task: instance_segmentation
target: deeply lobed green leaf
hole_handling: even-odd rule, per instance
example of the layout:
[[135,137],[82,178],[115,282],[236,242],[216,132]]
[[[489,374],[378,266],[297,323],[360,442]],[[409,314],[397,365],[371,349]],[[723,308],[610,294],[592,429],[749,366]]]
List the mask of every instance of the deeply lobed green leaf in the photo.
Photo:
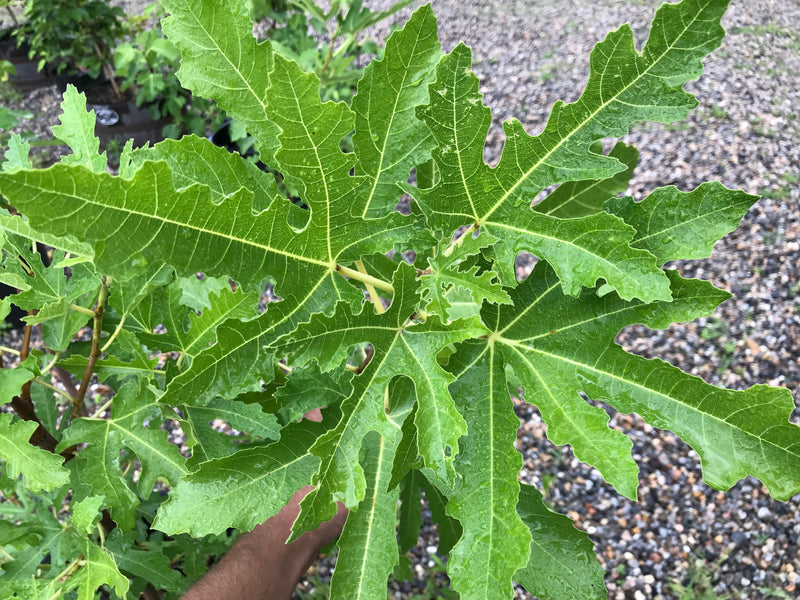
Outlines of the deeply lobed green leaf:
[[[7,476],[14,478],[24,475],[26,485],[32,491],[49,490],[67,483],[69,478],[68,472],[62,465],[64,459],[45,450],[35,447],[28,443],[37,426],[35,422],[18,421],[13,423],[11,414],[5,413],[0,413],[0,457],[5,461]],[[20,371],[25,374],[25,369]]]
[[515,574],[515,579],[531,593],[545,600],[566,600],[571,599],[602,600],[607,597],[603,579],[604,573],[593,551],[593,543],[586,534],[576,529],[569,518],[551,511],[545,506],[540,492],[531,486],[522,485],[518,509],[521,518],[530,529],[532,538],[529,564]]
[[357,459],[363,438],[372,429],[391,441],[399,432],[402,420],[387,414],[384,397],[391,378],[412,374],[417,398],[416,426],[418,447],[425,463],[443,484],[451,487],[455,482],[453,460],[458,451],[457,443],[466,428],[447,391],[451,377],[434,360],[443,347],[486,331],[476,318],[444,325],[436,315],[420,324],[414,324],[413,319],[418,301],[416,275],[412,267],[401,264],[393,280],[394,297],[390,308],[384,314],[377,314],[367,307],[354,316],[345,304],[331,317],[317,315],[309,322],[276,343],[280,353],[288,355],[290,364],[302,364],[314,357],[326,371],[345,360],[349,348],[360,342],[370,342],[375,350],[366,367],[353,381],[354,391],[342,404],[342,417],[338,424],[315,443],[310,452],[322,460],[317,482],[321,484],[302,501],[299,521],[303,532],[333,517],[338,499],[353,508],[363,497],[366,483]]
[[266,115],[266,92],[269,87],[273,56],[269,43],[258,44],[252,34],[252,24],[244,2],[228,2],[224,0],[165,0],[163,6],[171,15],[163,21],[163,28],[170,40],[181,52],[181,65],[178,76],[184,86],[199,96],[213,99],[230,115],[245,124],[246,128],[258,141],[260,153],[266,162],[270,162],[278,146],[276,142],[277,127]]
[[[622,493],[634,499],[639,478],[628,437],[614,428],[596,399],[676,432],[699,453],[706,482],[725,489],[747,474],[760,478],[778,499],[800,492],[800,429],[787,421],[793,406],[788,391],[757,386],[741,392],[715,388],[664,363],[627,354],[613,340],[621,328],[638,323],[656,329],[709,314],[730,294],[661,267],[670,260],[708,257],[717,239],[734,228],[756,198],[711,182],[691,191],[660,188],[639,202],[623,196],[639,153],[620,141],[604,156],[601,139],[623,135],[636,120],[670,121],[684,117],[696,102],[681,86],[702,74],[702,58],[719,44],[726,0],[686,0],[659,9],[648,41],[639,53],[627,24],[607,36],[592,52],[587,88],[574,104],[556,103],[543,133],[530,137],[517,120],[508,121],[502,160],[491,168],[482,159],[491,113],[483,104],[464,44],[442,57],[431,6],[423,6],[387,43],[384,57],[368,65],[351,106],[320,101],[318,78],[254,39],[244,1],[166,0],[165,30],[182,54],[182,85],[213,98],[255,136],[270,173],[193,135],[122,153],[119,176],[107,173],[84,97],[69,89],[56,135],[72,149],[59,166],[32,170],[25,144],[14,137],[0,180],[0,192],[23,216],[1,215],[3,279],[21,290],[11,301],[39,312],[26,318],[43,326],[47,348],[63,352],[45,369],[39,352],[0,376],[4,403],[34,378],[33,402],[62,449],[78,449],[67,465],[28,442],[34,425],[1,418],[5,467],[20,489],[54,489],[49,506],[71,494],[72,519],[67,530],[47,511],[15,510],[24,529],[3,569],[14,593],[48,597],[75,589],[88,599],[103,582],[124,596],[129,573],[177,594],[183,589],[169,565],[175,559],[192,578],[205,570],[207,548],[220,553],[227,528],[249,530],[278,512],[302,486],[312,485],[292,530],[293,539],[334,515],[341,500],[349,509],[332,586],[333,598],[373,598],[384,594],[388,575],[417,539],[421,490],[429,502],[452,585],[464,599],[510,598],[514,579],[542,598],[603,598],[602,574],[587,537],[546,509],[538,492],[518,483],[521,457],[514,446],[518,423],[509,388],[539,408],[553,443],[568,444]],[[110,415],[58,420],[60,406],[41,392],[54,364],[80,378],[91,360],[96,377],[114,391]],[[109,285],[99,357],[89,358],[90,344],[71,340],[104,285]],[[35,577],[46,550],[51,547],[51,566],[57,572],[78,552],[91,559],[65,582]],[[514,259],[521,250],[536,253],[541,260],[525,281],[518,283]],[[102,509],[118,524],[103,548],[94,537]],[[31,251],[31,239],[61,248],[48,268]],[[181,453],[158,426],[177,422],[186,436]],[[409,217],[393,211],[403,189],[415,198]],[[166,501],[152,491],[157,481],[172,488]],[[262,315],[256,306],[267,285],[272,293]],[[298,419],[320,407],[322,423]],[[353,153],[342,151],[342,140],[353,133]],[[192,548],[184,535],[210,536]],[[532,206],[539,193],[553,185],[556,191]],[[399,499],[401,533],[394,529]]]

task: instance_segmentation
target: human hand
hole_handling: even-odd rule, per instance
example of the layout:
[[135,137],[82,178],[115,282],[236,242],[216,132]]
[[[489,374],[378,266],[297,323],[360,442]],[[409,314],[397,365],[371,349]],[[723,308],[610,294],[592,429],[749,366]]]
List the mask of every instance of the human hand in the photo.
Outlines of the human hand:
[[[277,514],[243,535],[215,567],[183,596],[183,600],[290,600],[299,580],[318,556],[320,550],[329,544],[340,535],[347,517],[347,509],[340,502],[335,518],[321,524],[316,530],[307,532],[289,544],[285,543],[291,533],[292,526],[299,513],[301,501],[314,487],[307,485],[298,490],[287,504]],[[316,421],[322,421],[320,409],[315,409],[305,414],[305,418]]]

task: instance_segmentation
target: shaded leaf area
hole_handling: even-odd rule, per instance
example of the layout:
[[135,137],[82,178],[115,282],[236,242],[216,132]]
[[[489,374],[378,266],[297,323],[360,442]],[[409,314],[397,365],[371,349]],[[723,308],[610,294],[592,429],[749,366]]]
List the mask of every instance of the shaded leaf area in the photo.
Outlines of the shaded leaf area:
[[302,486],[309,484],[320,460],[308,452],[309,448],[325,430],[325,424],[305,421],[284,427],[279,441],[268,446],[249,448],[226,457],[207,461],[181,481],[159,511],[154,527],[171,534],[187,532],[197,537],[210,533],[219,533],[232,526],[247,531],[277,513]]
[[[206,296],[208,304],[199,314],[186,305],[185,293],[181,281],[177,280],[167,287],[158,287],[144,298],[130,314],[130,330],[134,331],[138,339],[150,349],[155,350],[178,352],[187,357],[184,362],[189,366],[192,358],[213,344],[216,339],[216,329],[223,322],[230,319],[251,319],[256,317],[259,298],[257,293],[245,292],[240,288],[234,292],[228,286]],[[153,333],[160,325],[167,329],[162,333]]]
[[[63,458],[45,450],[35,447],[28,443],[37,426],[35,422],[18,420],[14,423],[12,414],[0,413],[0,456],[5,462],[6,475],[15,479],[20,476],[24,477],[26,485],[31,491],[36,492],[43,490],[51,491],[55,488],[67,483],[69,479],[69,472],[62,466]],[[26,372],[23,368],[20,372],[24,374]]]
[[[9,297],[13,304],[28,312],[36,309],[36,314],[25,317],[25,321],[33,325],[42,323],[42,337],[48,347],[54,350],[65,350],[73,336],[88,320],[87,315],[72,309],[73,303],[87,309],[94,302],[100,282],[91,265],[87,263],[73,265],[69,279],[63,269],[46,267],[40,254],[30,239],[8,232],[2,232],[0,236],[2,255],[0,259],[0,281],[21,291]],[[64,252],[55,252],[52,259],[56,264],[64,258]]]
[[[135,378],[141,382],[157,376],[158,357],[152,357],[140,344],[133,333],[124,329],[116,338],[117,343],[113,353],[107,354],[95,362],[94,369],[98,381],[112,383],[116,385],[122,383],[129,378]],[[60,366],[78,378],[82,377],[88,363],[88,355],[76,352],[59,361]],[[72,350],[76,350],[74,343]]]
[[[0,229],[5,233],[17,234],[29,240],[61,249],[75,256],[70,262],[81,262],[90,261],[93,253],[90,246],[74,238],[53,236],[44,232],[33,229],[23,215],[11,215],[8,210],[0,207]],[[9,163],[4,163],[4,167]]]
[[[122,574],[113,554],[99,543],[97,536],[86,536],[86,528],[100,517],[96,502],[75,502],[73,517],[64,522],[54,517],[55,507],[60,507],[63,496],[51,494],[38,494],[35,500],[25,492],[23,488],[17,487],[19,508],[14,514],[15,524],[4,521],[0,530],[0,544],[9,548],[22,548],[11,561],[4,562],[0,591],[8,597],[20,597],[45,600],[70,594],[78,598],[92,599],[100,586],[107,586],[122,598],[129,591],[129,579]],[[46,555],[53,571],[37,576],[42,560]],[[69,568],[69,577],[58,576]]]
[[[182,407],[184,418],[178,420],[187,437],[187,445],[191,448],[192,456],[186,464],[192,471],[199,465],[211,459],[226,457],[243,448],[248,443],[264,440],[274,440],[278,438],[280,429],[276,415],[264,412],[258,403],[249,404],[242,402],[217,398],[204,407]],[[238,432],[246,432],[246,435],[231,435],[216,430],[210,424],[222,420]]]
[[0,373],[0,404],[5,404],[11,402],[13,398],[19,394],[22,386],[33,379],[38,373],[37,358],[32,355],[20,363],[18,367],[14,369],[3,369]]
[[[232,454],[215,457],[202,442],[195,445],[190,463],[197,463],[196,468],[179,482],[159,511],[154,527],[171,534],[186,532],[196,536],[221,533],[231,526],[247,532],[277,512],[298,489],[308,484],[319,465],[319,459],[308,452],[310,447],[340,416],[338,405],[353,392],[349,376],[333,376],[297,369],[295,374],[276,395],[284,409],[291,411],[289,422],[280,432],[280,439],[271,444],[240,449]],[[300,383],[302,394],[314,398],[310,404],[317,407],[327,405],[323,412],[323,422],[296,421],[305,410],[296,408],[298,403],[308,402],[307,398],[298,399],[299,391],[292,388]],[[186,435],[195,435],[194,416],[198,414],[196,409],[190,409],[186,419]],[[312,388],[301,385],[310,381],[316,385]],[[262,437],[269,437],[272,430],[266,429]],[[206,418],[215,407],[207,407]],[[258,418],[259,427],[265,427]]]
[[120,570],[126,574],[132,574],[150,583],[157,589],[163,589],[169,592],[178,593],[182,592],[186,586],[180,573],[171,567],[169,560],[164,554],[150,550],[138,549],[135,538],[131,533],[123,534],[118,530],[113,530],[105,543],[105,548],[113,557]]
[[[593,214],[603,209],[603,204],[618,194],[627,190],[630,179],[639,159],[639,153],[633,146],[629,146],[622,142],[617,142],[608,155],[624,164],[628,168],[604,179],[574,181],[561,184],[541,201],[533,206],[533,210],[545,214],[563,218],[575,218]],[[597,143],[590,149],[596,153],[601,153],[603,144]]]
[[[163,420],[163,406],[159,404],[156,391],[148,387],[141,389],[132,381],[121,386],[114,400],[110,418],[87,417],[75,420],[65,430],[57,450],[62,450],[78,443],[88,443],[68,465],[74,477],[75,499],[79,500],[90,495],[105,496],[104,506],[124,531],[133,528],[136,509],[142,498],[149,497],[157,478],[175,484],[189,472],[177,447],[168,441],[166,431],[152,428],[152,423]],[[141,472],[137,486],[133,486],[123,469],[120,458],[123,447],[132,451],[141,462]]]

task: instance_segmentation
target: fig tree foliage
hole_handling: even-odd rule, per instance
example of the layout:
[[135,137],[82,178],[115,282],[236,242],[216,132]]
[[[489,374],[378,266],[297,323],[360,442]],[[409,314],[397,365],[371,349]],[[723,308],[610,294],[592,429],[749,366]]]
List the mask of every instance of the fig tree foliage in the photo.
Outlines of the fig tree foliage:
[[[758,385],[740,392],[715,387],[664,362],[628,354],[613,341],[621,329],[634,323],[657,329],[711,314],[730,294],[664,266],[672,260],[709,257],[716,241],[735,228],[757,198],[710,181],[692,190],[657,188],[641,201],[622,196],[639,155],[621,141],[604,153],[602,140],[622,137],[636,121],[672,122],[686,117],[698,101],[681,86],[703,74],[702,60],[722,41],[726,0],[685,0],[660,7],[640,51],[627,24],[610,33],[593,49],[586,88],[575,103],[556,102],[544,131],[532,137],[515,118],[504,123],[505,145],[497,166],[484,163],[484,148],[491,118],[463,43],[443,54],[433,10],[426,4],[388,39],[384,56],[368,65],[351,105],[320,101],[318,78],[254,37],[244,0],[165,0],[164,30],[181,52],[180,82],[198,96],[212,98],[255,137],[264,168],[192,135],[137,149],[126,145],[118,174],[109,174],[84,97],[71,88],[64,95],[62,123],[53,133],[72,149],[56,166],[33,169],[25,142],[13,137],[0,175],[2,280],[20,291],[4,301],[30,312],[25,321],[41,328],[44,350],[24,345],[18,365],[0,373],[0,400],[14,409],[0,414],[2,473],[0,598],[136,597],[147,585],[175,599],[230,542],[230,528],[244,533],[273,515],[303,486],[312,485],[292,530],[292,539],[333,517],[340,502],[349,508],[330,591],[333,599],[384,598],[388,578],[418,539],[422,490],[431,506],[452,586],[464,600],[512,598],[514,581],[542,599],[605,599],[603,573],[588,536],[545,506],[540,491],[521,482],[514,401],[536,405],[554,444],[567,444],[625,497],[636,499],[638,471],[629,437],[610,426],[608,413],[591,398],[679,435],[699,454],[706,483],[724,491],[746,476],[754,476],[782,501],[800,491],[800,429],[788,421],[794,406],[789,390]],[[519,282],[514,259],[523,251],[540,258],[532,272]],[[110,400],[85,396],[92,374],[107,387]],[[33,241],[55,248],[48,267],[32,249]],[[300,418],[321,407],[321,423]],[[352,152],[342,151],[341,141],[352,133]],[[550,186],[558,186],[542,202],[531,203]],[[92,341],[74,335],[88,324]],[[80,383],[64,388],[71,373]]]

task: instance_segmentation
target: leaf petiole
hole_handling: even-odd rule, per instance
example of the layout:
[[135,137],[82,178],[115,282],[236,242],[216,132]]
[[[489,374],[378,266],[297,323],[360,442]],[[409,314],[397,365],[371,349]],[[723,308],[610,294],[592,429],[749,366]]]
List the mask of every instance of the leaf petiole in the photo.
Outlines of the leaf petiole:
[[447,257],[451,255],[455,249],[461,245],[466,238],[466,236],[472,234],[479,229],[479,225],[477,223],[473,223],[473,224],[459,236],[455,239],[451,241],[447,248],[443,251],[443,256]]
[[[101,353],[106,352],[109,347],[122,329],[126,319],[128,313],[123,314],[119,323],[112,334],[100,350]],[[180,363],[177,364],[180,366]]]
[[99,418],[99,414],[100,416],[113,402],[113,398],[111,398],[97,409],[89,418]]
[[32,381],[49,389],[63,396],[67,399],[72,403],[74,400],[71,396],[64,391],[45,381],[37,378],[32,380]]
[[277,366],[286,374],[289,375],[291,374],[293,369],[289,366],[281,362],[276,362]]
[[392,293],[394,293],[394,289],[391,284],[380,279],[347,267],[336,264],[336,270],[346,277],[360,281],[366,284],[370,284],[376,288]]
[[53,368],[60,357],[61,352],[56,352],[51,361],[41,370],[41,374],[43,375],[47,373]]
[[[77,560],[71,563],[60,573],[54,578],[54,581],[64,581],[86,563],[82,553],[80,553]],[[52,600],[59,597],[61,594],[61,589],[54,595],[47,600]]]
[[16,558],[9,554],[6,550],[1,547],[0,548],[0,554],[2,554],[4,558],[7,558],[7,561],[2,561],[5,562],[12,561]]
[[[385,312],[385,309],[375,288],[371,283],[365,281],[365,286],[377,313],[381,314]],[[359,272],[368,276],[368,274],[361,260],[357,260],[355,263]]]
[[75,304],[71,304],[70,308],[75,311],[83,313],[93,318],[96,316],[95,311],[91,309],[85,308]]

